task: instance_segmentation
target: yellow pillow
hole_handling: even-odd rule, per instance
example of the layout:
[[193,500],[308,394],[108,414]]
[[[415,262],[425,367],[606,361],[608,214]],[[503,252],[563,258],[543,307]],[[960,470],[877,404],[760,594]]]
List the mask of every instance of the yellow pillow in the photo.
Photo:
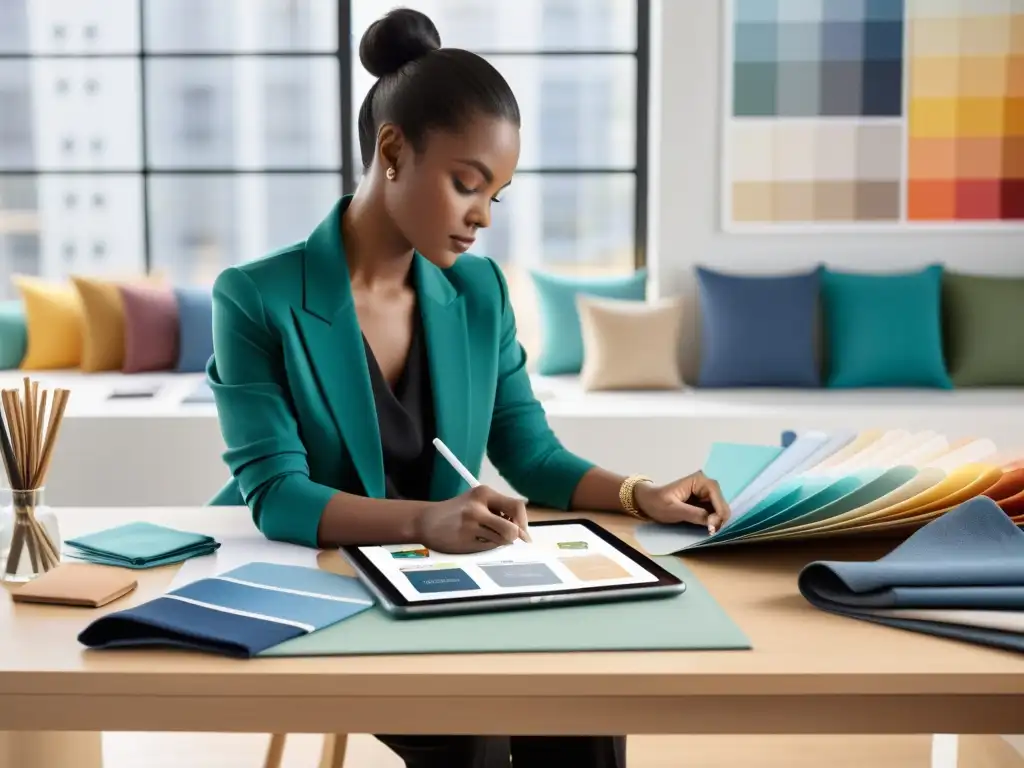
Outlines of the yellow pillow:
[[81,300],[84,317],[82,350],[80,367],[83,372],[94,372],[116,370],[120,371],[123,365],[125,350],[125,320],[124,307],[119,285],[129,282],[148,283],[161,281],[159,277],[148,278],[140,277],[133,280],[120,280],[75,275],[70,278]]
[[20,367],[24,370],[64,369],[77,367],[81,360],[83,340],[84,313],[78,293],[72,286],[23,275],[14,275],[11,280],[20,292],[25,309],[27,332],[27,349]]

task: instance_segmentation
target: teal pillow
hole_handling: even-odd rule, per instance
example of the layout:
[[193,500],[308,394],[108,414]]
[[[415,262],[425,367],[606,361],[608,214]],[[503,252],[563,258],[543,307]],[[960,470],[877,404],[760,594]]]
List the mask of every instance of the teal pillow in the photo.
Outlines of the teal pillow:
[[541,325],[541,349],[538,359],[537,372],[543,375],[576,374],[581,371],[584,355],[581,329],[576,300],[579,294],[615,299],[642,300],[646,298],[647,273],[644,268],[627,275],[611,277],[579,277],[559,275],[532,270],[531,274],[536,288]]
[[0,302],[0,370],[13,370],[19,368],[26,353],[27,341],[27,327],[25,311],[23,303],[17,300]]
[[953,385],[946,366],[943,351],[941,305],[943,269],[939,264],[911,273],[879,274],[847,273],[825,270],[822,276],[822,298],[827,364],[827,386],[836,388],[877,387],[921,387],[951,389]]

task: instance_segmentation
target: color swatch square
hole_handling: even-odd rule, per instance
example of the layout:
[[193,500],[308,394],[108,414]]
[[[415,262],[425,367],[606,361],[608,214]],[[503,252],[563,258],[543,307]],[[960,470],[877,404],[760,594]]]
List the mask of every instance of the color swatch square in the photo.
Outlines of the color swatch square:
[[957,181],[956,188],[956,218],[963,220],[989,220],[1001,218],[1001,182],[997,179],[962,179]]
[[504,588],[519,588],[533,586],[544,586],[560,584],[561,581],[548,566],[542,563],[499,563],[499,564],[480,565],[481,570],[498,586]]
[[908,206],[910,219],[917,220],[944,221],[955,219],[956,211],[956,180],[925,179],[927,180],[911,180],[909,184]]
[[742,23],[736,26],[734,44],[735,54],[734,58],[737,63],[749,63],[776,62],[780,57],[778,27],[774,24],[761,22]]
[[417,591],[424,594],[429,593],[469,591],[479,589],[479,585],[461,568],[428,568],[420,570],[407,570],[403,572],[410,583]]
[[882,124],[865,122],[856,127],[856,178],[865,181],[899,182],[902,176],[903,158],[903,135],[901,126],[894,124]]
[[779,4],[787,0],[735,0],[734,7],[734,17],[737,22],[773,22],[779,17]]
[[998,137],[973,138],[969,137],[956,140],[954,144],[955,160],[955,177],[969,179],[998,180],[1002,174],[1002,155],[1003,141]]
[[858,181],[856,186],[855,199],[855,216],[858,221],[896,221],[900,215],[900,182],[876,181]]
[[902,61],[886,60],[865,60],[863,64],[863,81],[862,104],[860,116],[895,117],[902,115],[903,108]]
[[863,29],[863,56],[866,60],[877,61],[903,61],[903,51],[904,28],[901,20],[866,20]]
[[862,67],[860,61],[826,61],[821,64],[820,95],[820,113],[824,116],[847,116],[860,114],[863,100],[862,85]]
[[811,117],[820,115],[820,65],[816,62],[780,61],[778,65],[778,74],[776,100],[777,115],[793,117]]
[[902,21],[904,17],[904,0],[866,0],[864,8],[864,17],[866,21]]
[[955,138],[937,137],[926,137],[922,138],[913,138],[909,146],[909,172],[911,178],[923,180],[948,180],[955,179],[957,175],[957,143]]
[[1003,219],[1024,220],[1024,179],[1004,179],[1001,183],[1001,215]]
[[820,0],[778,0],[777,17],[779,21],[813,22],[817,23],[822,20],[823,10]]
[[583,556],[562,558],[561,563],[567,567],[580,581],[596,581],[621,579],[630,577],[629,572],[619,564],[605,556],[596,554]]
[[820,25],[812,22],[791,22],[777,25],[775,39],[777,55],[777,60],[781,62],[818,62],[822,56],[822,49],[826,42],[822,38],[822,30]]
[[913,58],[908,64],[910,71],[910,90],[915,99],[922,98],[953,98],[959,93],[960,61],[956,56],[924,56]]
[[819,222],[848,222],[856,220],[856,183],[848,181],[827,181],[815,183],[813,192],[814,198],[814,213],[813,220]]
[[737,61],[734,67],[733,98],[733,111],[735,116],[774,116],[777,112],[776,98],[777,80],[777,64],[773,62],[758,63]]
[[976,56],[964,56],[959,59],[956,77],[953,81],[959,95],[977,98],[1003,98],[1007,90],[1009,70],[1008,61],[1005,56],[980,55]]

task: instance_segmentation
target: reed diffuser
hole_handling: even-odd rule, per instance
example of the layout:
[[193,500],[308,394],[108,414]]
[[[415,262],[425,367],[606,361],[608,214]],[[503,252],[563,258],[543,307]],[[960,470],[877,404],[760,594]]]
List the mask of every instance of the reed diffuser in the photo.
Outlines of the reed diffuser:
[[58,565],[62,545],[55,515],[43,503],[45,481],[70,393],[67,389],[55,388],[53,395],[25,376],[23,393],[16,389],[1,389],[3,418],[0,422],[0,451],[11,491],[11,503],[4,513],[0,543],[0,580],[21,582],[28,581]]

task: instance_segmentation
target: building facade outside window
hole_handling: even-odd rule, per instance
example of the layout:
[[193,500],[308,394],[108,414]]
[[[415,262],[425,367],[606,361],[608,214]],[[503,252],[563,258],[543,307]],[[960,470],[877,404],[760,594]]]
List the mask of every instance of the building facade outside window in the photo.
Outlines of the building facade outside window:
[[[73,273],[121,276],[155,269],[182,285],[209,285],[223,267],[255,258],[307,235],[341,193],[354,190],[361,176],[355,122],[359,104],[373,81],[358,62],[358,40],[369,23],[392,6],[368,0],[4,0],[0,12],[0,299],[15,298],[10,276],[21,272],[58,280]],[[469,48],[487,57],[511,81],[524,118],[521,165],[511,188],[494,209],[492,227],[479,238],[476,251],[496,258],[508,276],[524,345],[534,353],[540,334],[528,271],[538,269],[585,275],[624,273],[643,263],[646,207],[646,73],[647,0],[410,0],[402,4],[424,11],[436,22],[445,45]]]

